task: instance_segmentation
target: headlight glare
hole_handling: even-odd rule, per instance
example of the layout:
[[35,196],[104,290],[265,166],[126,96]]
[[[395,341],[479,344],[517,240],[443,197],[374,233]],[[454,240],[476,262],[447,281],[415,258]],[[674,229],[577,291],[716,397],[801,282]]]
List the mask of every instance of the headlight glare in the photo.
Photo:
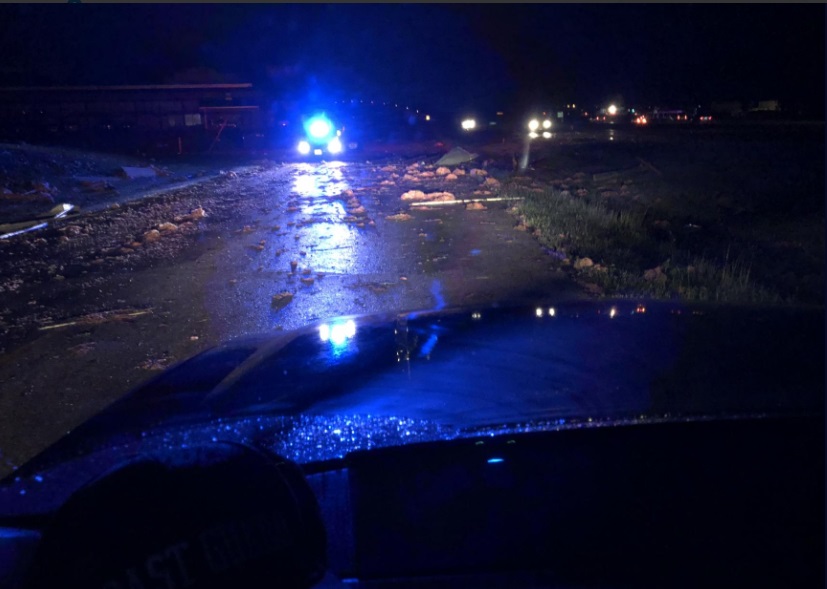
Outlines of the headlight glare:
[[343,148],[341,141],[338,137],[334,137],[327,145],[328,151],[332,154],[337,154],[341,152]]

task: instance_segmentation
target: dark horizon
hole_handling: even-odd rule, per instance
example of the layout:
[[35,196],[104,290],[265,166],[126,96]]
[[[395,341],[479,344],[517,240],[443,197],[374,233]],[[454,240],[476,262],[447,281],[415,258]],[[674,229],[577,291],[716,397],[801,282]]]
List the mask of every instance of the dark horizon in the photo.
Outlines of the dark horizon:
[[785,105],[824,115],[824,5],[436,5],[82,5],[61,5],[2,5],[0,16],[0,85],[148,84],[187,80],[249,81],[266,90],[296,97],[334,100],[352,97],[409,103],[412,108],[455,110],[466,108],[502,109],[504,105],[577,101],[592,105],[615,99],[630,104],[675,104],[721,100],[752,101],[778,99]]

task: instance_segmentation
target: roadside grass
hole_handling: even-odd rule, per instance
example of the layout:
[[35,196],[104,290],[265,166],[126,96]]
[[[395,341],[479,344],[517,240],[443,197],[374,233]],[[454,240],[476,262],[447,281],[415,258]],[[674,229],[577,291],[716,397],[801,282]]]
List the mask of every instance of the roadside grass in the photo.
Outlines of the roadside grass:
[[[755,281],[749,264],[741,257],[730,257],[729,252],[720,259],[679,246],[675,239],[664,239],[650,229],[644,212],[639,210],[614,210],[589,196],[577,197],[552,189],[537,192],[514,186],[506,186],[507,195],[524,198],[520,204],[512,208],[522,224],[538,238],[542,244],[564,257],[564,265],[572,264],[577,277],[582,282],[594,284],[606,296],[669,298],[698,301],[776,303],[782,300],[776,290]],[[583,258],[588,258],[594,265],[588,265]]]

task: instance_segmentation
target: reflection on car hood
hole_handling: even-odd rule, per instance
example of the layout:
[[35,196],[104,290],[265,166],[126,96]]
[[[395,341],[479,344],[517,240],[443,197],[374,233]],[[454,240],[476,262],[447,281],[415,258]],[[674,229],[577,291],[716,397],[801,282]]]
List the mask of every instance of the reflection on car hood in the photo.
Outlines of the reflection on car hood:
[[16,473],[16,484],[23,485],[48,469],[55,477],[97,472],[131,454],[227,439],[266,447],[303,464],[340,458],[355,450],[468,437],[681,419],[701,419],[823,412],[824,310],[820,309],[754,308],[618,301],[546,304],[528,308],[466,309],[398,315],[342,318],[288,334],[239,340],[205,352],[173,368],[134,391],[79,428]]

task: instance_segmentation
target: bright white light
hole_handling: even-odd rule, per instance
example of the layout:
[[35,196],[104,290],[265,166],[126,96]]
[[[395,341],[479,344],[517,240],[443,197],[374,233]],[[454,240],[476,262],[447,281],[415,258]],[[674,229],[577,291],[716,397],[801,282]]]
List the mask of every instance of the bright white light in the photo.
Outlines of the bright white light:
[[309,154],[311,149],[311,148],[310,144],[306,141],[300,141],[297,148],[300,154],[305,155]]
[[430,115],[425,115],[425,119],[426,121],[430,121],[431,119]]
[[616,105],[613,104],[608,107],[608,113],[613,116],[617,114],[618,109],[617,109]]
[[476,126],[476,121],[473,119],[466,119],[462,121],[461,125],[464,130],[471,130],[475,128]]
[[542,124],[543,128],[546,129],[547,129],[551,128],[552,124],[553,123],[549,120],[544,120]]
[[538,130],[540,126],[540,125],[539,121],[535,119],[533,119],[528,123],[528,127],[531,132]]
[[338,137],[336,137],[330,141],[327,146],[328,151],[332,154],[337,154],[341,152],[343,148],[341,141]]
[[541,307],[537,307],[535,311],[535,315],[538,317],[543,317],[544,311]]
[[548,309],[549,316],[554,317],[556,313],[555,308],[551,307]]
[[309,125],[308,131],[312,137],[319,138],[325,137],[329,134],[331,130],[330,125],[326,120],[320,119],[316,119]]
[[342,345],[346,341],[347,337],[347,332],[346,328],[344,324],[337,324],[332,326],[330,333],[330,341],[335,345]]
[[348,320],[347,322],[330,325],[326,324],[319,326],[320,341],[325,342],[329,341],[335,346],[340,346],[345,343],[348,339],[353,338],[356,334],[356,323],[352,320]]
[[615,307],[611,307],[609,315],[610,315],[610,318],[614,318],[616,316],[617,312],[616,308]]
[[543,132],[542,136],[547,139],[550,138],[551,138],[552,134],[550,132],[546,131],[547,132]]
[[350,338],[354,337],[356,333],[356,323],[352,320],[348,320],[345,324],[345,335]]
[[529,136],[532,140],[540,136],[535,132],[534,133],[533,131],[529,133]]
[[323,154],[323,150],[321,149],[314,149],[314,155],[321,155]]

